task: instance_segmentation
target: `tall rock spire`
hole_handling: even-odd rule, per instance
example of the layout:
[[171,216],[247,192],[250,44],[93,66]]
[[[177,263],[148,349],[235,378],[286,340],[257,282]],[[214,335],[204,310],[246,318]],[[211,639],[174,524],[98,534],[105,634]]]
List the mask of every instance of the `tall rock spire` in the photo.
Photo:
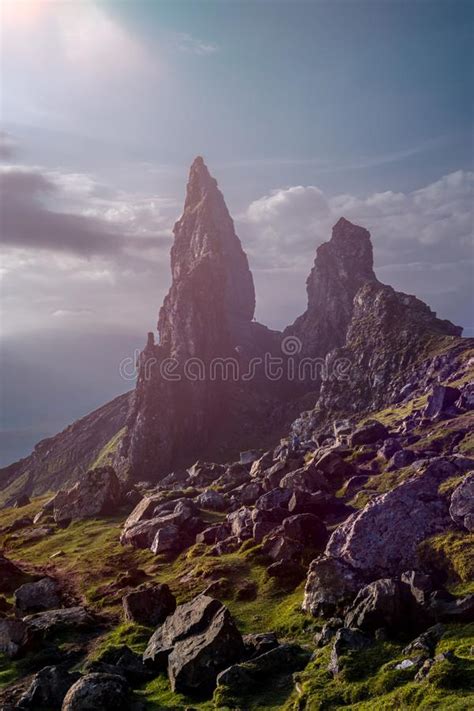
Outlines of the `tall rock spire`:
[[[171,251],[172,284],[160,310],[158,324],[160,342],[156,347],[150,339],[140,358],[140,366],[135,398],[121,455],[130,464],[134,477],[155,479],[184,462],[189,464],[204,452],[211,439],[218,440],[221,430],[235,415],[228,406],[235,390],[234,382],[216,381],[209,374],[209,365],[216,359],[237,355],[236,347],[252,341],[256,324],[252,323],[255,306],[255,293],[252,274],[223,197],[202,158],[198,156],[191,165],[183,214],[174,227],[174,241]],[[189,378],[185,369],[191,357],[203,377]],[[167,379],[160,366],[166,359],[173,360],[173,376]]]
[[162,345],[175,355],[187,355],[214,356],[237,345],[243,324],[251,323],[255,308],[255,293],[252,274],[223,197],[201,157],[197,157],[191,165],[183,214],[174,227],[174,242],[171,252],[172,285],[160,311],[158,326]]
[[377,282],[373,267],[373,254],[370,233],[364,228],[356,225],[341,217],[333,227],[331,239],[318,247],[314,264],[307,281],[308,306],[306,312],[297,319],[294,324],[286,329],[285,333],[299,338],[302,344],[301,355],[315,357],[325,356],[332,349],[343,345],[352,315],[354,295],[365,282]]

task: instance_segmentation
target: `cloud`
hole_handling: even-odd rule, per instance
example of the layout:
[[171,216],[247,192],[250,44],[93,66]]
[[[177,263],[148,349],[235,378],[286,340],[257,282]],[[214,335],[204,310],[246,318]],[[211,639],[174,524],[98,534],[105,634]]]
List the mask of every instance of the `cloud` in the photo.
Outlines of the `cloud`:
[[219,49],[218,45],[200,40],[187,33],[179,33],[175,35],[176,45],[179,50],[185,52],[201,56],[207,56],[216,53]]
[[[128,251],[154,250],[169,246],[170,238],[169,219],[161,212],[168,203],[157,198],[138,197],[112,191],[94,181],[90,176],[43,171],[38,168],[9,165],[0,169],[0,187],[3,197],[0,223],[3,243],[10,246],[50,250],[86,256],[101,255],[120,255]],[[53,200],[56,210],[49,205]]]
[[251,247],[252,254],[260,260],[264,254],[267,268],[298,267],[307,261],[319,243],[329,238],[332,226],[341,215],[370,229],[374,243],[383,262],[392,256],[421,251],[425,248],[436,249],[438,254],[450,253],[453,249],[461,252],[471,247],[473,220],[472,202],[474,183],[474,172],[456,171],[425,187],[408,193],[386,191],[362,197],[346,194],[330,196],[315,186],[297,186],[279,189],[252,202],[239,220],[239,228]]
[[400,290],[416,294],[425,300],[441,314],[462,324],[471,332],[473,324],[470,312],[473,299],[473,202],[474,172],[456,171],[422,188],[409,192],[382,191],[362,197],[350,194],[328,195],[316,186],[295,186],[278,189],[253,201],[244,213],[237,218],[237,229],[248,251],[256,282],[258,297],[258,318],[274,327],[281,327],[281,314],[296,314],[305,308],[304,279],[312,265],[317,247],[330,238],[332,226],[342,216],[369,229],[372,235],[376,271],[380,279]]
[[14,157],[16,153],[17,143],[15,139],[8,132],[0,130],[0,160],[9,160]]

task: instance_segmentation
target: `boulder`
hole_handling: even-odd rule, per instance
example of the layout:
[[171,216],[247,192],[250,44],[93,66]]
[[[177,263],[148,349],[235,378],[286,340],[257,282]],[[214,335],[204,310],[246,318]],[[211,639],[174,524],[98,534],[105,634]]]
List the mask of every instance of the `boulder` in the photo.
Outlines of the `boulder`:
[[445,631],[445,626],[439,623],[428,629],[413,640],[403,649],[403,655],[421,655],[427,657],[433,657],[437,645]]
[[326,624],[324,624],[320,632],[315,635],[314,640],[316,647],[323,647],[331,641],[334,637],[339,629],[344,626],[343,620],[340,618],[330,618]]
[[371,583],[360,590],[348,611],[345,617],[345,627],[356,627],[364,631],[374,633],[378,628],[383,628],[391,634],[414,629],[422,622],[421,610],[411,593],[409,586],[399,580],[391,579],[380,579]]
[[143,520],[138,523],[123,530],[119,540],[122,545],[130,545],[134,548],[145,549],[150,547],[155,539],[156,533],[160,527],[164,525],[162,517],[159,516],[148,520]]
[[435,385],[430,395],[429,395],[427,404],[423,412],[424,418],[434,419],[438,418],[451,409],[461,394],[460,390],[456,388],[440,385]]
[[304,548],[300,542],[282,535],[277,530],[268,536],[263,543],[262,550],[271,560],[293,563],[300,560]]
[[260,483],[256,481],[246,484],[242,485],[237,489],[233,491],[234,496],[236,496],[240,504],[247,506],[255,503],[255,501],[263,494],[263,489]]
[[256,501],[255,506],[257,509],[266,510],[277,508],[286,508],[291,497],[292,493],[290,490],[278,487],[271,490],[264,494]]
[[313,465],[309,465],[288,473],[280,480],[280,486],[293,492],[297,491],[306,492],[329,491],[331,487],[326,476],[322,471],[317,469]]
[[379,452],[386,460],[390,460],[397,451],[403,450],[399,440],[393,437],[390,437],[385,440],[380,448]]
[[197,497],[196,502],[201,508],[213,511],[223,511],[226,507],[226,500],[224,496],[219,492],[210,489],[204,491]]
[[34,640],[34,635],[28,625],[23,621],[9,618],[5,619],[0,619],[0,652],[13,659],[21,656],[30,649]]
[[357,571],[340,559],[324,556],[313,560],[308,572],[303,601],[303,610],[315,616],[329,616],[344,609],[347,604],[351,602],[363,585],[363,581]]
[[310,652],[295,644],[280,644],[256,657],[239,664],[235,664],[221,672],[217,678],[217,685],[226,687],[227,692],[234,696],[240,696],[244,690],[248,692],[255,686],[260,686],[264,677],[274,677],[279,680],[282,675],[288,675],[305,668],[311,657]]
[[285,583],[285,585],[292,583],[294,588],[305,578],[306,572],[305,568],[297,562],[287,559],[283,560],[281,558],[267,567],[267,573],[268,577],[276,579]]
[[410,465],[414,462],[416,458],[416,453],[410,450],[402,449],[393,454],[387,465],[387,471],[392,471],[400,469]]
[[288,504],[288,511],[293,514],[304,513],[311,513],[318,516],[324,520],[342,517],[346,517],[354,510],[346,505],[342,500],[321,491],[311,493],[295,490]]
[[376,420],[368,420],[368,421],[356,429],[352,434],[350,438],[350,446],[355,447],[360,445],[373,444],[377,443],[377,442],[386,440],[389,436],[389,431],[382,423]]
[[60,666],[47,666],[36,673],[28,688],[22,695],[17,703],[17,707],[21,709],[37,709],[41,708],[52,709],[57,709],[61,708],[64,699],[69,689],[80,677],[80,673],[69,673]]
[[223,465],[212,463],[206,463],[198,461],[188,469],[189,481],[191,486],[205,486],[210,484],[217,480],[225,472],[225,468]]
[[207,628],[214,617],[221,608],[222,603],[206,595],[200,595],[189,602],[178,606],[173,614],[167,618],[163,624],[157,628],[149,640],[143,658],[148,665],[159,670],[165,669],[168,657],[175,644],[179,640],[198,633]]
[[344,656],[362,651],[371,645],[371,640],[364,634],[358,630],[350,629],[346,627],[341,627],[335,634],[331,652],[330,662],[327,670],[335,676],[341,672],[344,666]]
[[456,466],[446,459],[437,459],[428,464],[423,472],[399,485],[388,493],[375,497],[360,511],[355,512],[332,533],[326,548],[326,554],[339,558],[360,571],[362,575],[369,579],[386,576],[396,576],[406,570],[418,567],[417,546],[421,541],[446,529],[450,524],[447,503],[438,493],[439,483],[457,472]]
[[263,478],[265,470],[273,465],[273,452],[269,451],[264,453],[261,457],[253,462],[251,466],[250,473],[251,478]]
[[353,465],[343,459],[340,454],[335,451],[331,450],[319,455],[318,453],[313,460],[312,465],[315,469],[323,474],[329,488],[333,492],[338,490],[342,485],[344,481],[358,473]]
[[282,524],[282,529],[284,536],[299,541],[302,545],[317,548],[321,548],[326,544],[328,536],[326,527],[319,517],[309,513],[293,515],[285,519]]
[[83,628],[93,626],[95,621],[94,618],[84,607],[77,606],[75,607],[40,612],[27,616],[22,619],[31,629],[46,633],[55,632],[72,627],[75,628]]
[[88,661],[85,666],[85,671],[96,673],[118,674],[126,679],[130,684],[139,685],[151,678],[155,674],[144,663],[141,655],[134,652],[125,645],[118,647],[111,647],[107,648],[100,654],[98,658]]
[[452,519],[458,526],[463,527],[469,531],[474,532],[474,472],[467,475],[454,491],[451,496],[451,500],[449,510],[450,515]]
[[127,518],[123,526],[123,530],[126,531],[134,527],[139,523],[153,518],[155,509],[162,500],[161,495],[155,495],[153,496],[147,496],[141,499]]
[[245,658],[248,659],[259,656],[264,653],[278,646],[279,642],[276,634],[272,632],[268,632],[266,633],[252,633],[244,635],[243,639],[245,650]]
[[130,707],[129,688],[125,678],[119,675],[112,674],[90,673],[82,677],[71,686],[64,699],[61,711],[100,711],[129,711]]
[[169,656],[168,663],[168,673],[173,691],[183,693],[192,693],[209,691],[214,688],[217,676],[220,671],[230,664],[241,659],[244,653],[244,647],[241,635],[237,629],[227,608],[221,606],[205,630],[184,639],[180,639],[175,645]]
[[94,468],[86,472],[73,487],[65,491],[58,491],[53,501],[53,512],[54,520],[58,523],[63,523],[72,520],[79,520],[101,515],[109,515],[115,513],[122,500],[122,492],[121,485],[112,466]]
[[176,610],[176,599],[166,584],[156,584],[147,586],[129,593],[122,598],[125,619],[146,626],[152,626],[160,624],[171,614]]
[[166,619],[162,626],[157,629],[150,639],[143,658],[146,663],[158,669],[168,667],[168,673],[173,691],[184,693],[192,693],[212,690],[219,671],[241,658],[245,652],[242,638],[235,625],[228,610],[218,601],[205,595],[201,595],[190,602],[177,607],[175,613]]
[[196,535],[196,543],[203,543],[209,545],[215,544],[218,540],[223,540],[229,536],[230,532],[230,526],[223,524],[215,524],[203,530]]
[[232,535],[237,537],[239,541],[243,541],[252,537],[252,530],[253,526],[251,510],[247,507],[242,507],[237,510],[227,515],[227,522],[229,523]]
[[181,551],[185,546],[186,542],[181,535],[180,528],[174,524],[160,525],[157,531],[150,547],[151,551],[156,554],[175,552]]
[[27,583],[18,588],[15,592],[15,604],[18,611],[23,614],[27,614],[60,607],[61,601],[60,589],[58,583],[50,578],[44,578],[36,582]]

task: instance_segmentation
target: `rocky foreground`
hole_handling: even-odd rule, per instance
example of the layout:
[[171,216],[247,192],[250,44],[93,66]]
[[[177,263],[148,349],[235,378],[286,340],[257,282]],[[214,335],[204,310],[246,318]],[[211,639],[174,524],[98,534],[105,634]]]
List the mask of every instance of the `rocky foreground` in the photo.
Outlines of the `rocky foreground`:
[[[88,471],[72,488],[62,490],[45,502],[22,500],[3,512],[0,592],[1,708],[55,710],[196,708],[241,709],[419,708],[468,709],[474,703],[472,646],[474,642],[473,534],[474,530],[474,475],[472,357],[467,352],[445,384],[433,383],[425,398],[416,397],[366,418],[339,421],[290,447],[286,439],[272,451],[243,453],[241,460],[227,465],[198,462],[185,473],[171,474],[157,486],[124,486],[110,466]],[[298,431],[315,415],[308,414],[293,424]]]

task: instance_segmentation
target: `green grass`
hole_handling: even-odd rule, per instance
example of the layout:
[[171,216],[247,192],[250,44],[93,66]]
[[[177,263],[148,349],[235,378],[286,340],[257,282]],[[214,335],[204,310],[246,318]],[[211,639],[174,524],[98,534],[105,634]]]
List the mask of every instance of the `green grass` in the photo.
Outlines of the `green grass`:
[[118,431],[100,451],[90,468],[100,467],[112,464],[113,458],[120,444],[122,439],[126,432],[126,427],[124,427]]
[[461,593],[474,592],[474,534],[461,531],[447,531],[423,541],[419,546],[419,557],[432,570],[448,574],[448,581],[451,585],[452,592]]

